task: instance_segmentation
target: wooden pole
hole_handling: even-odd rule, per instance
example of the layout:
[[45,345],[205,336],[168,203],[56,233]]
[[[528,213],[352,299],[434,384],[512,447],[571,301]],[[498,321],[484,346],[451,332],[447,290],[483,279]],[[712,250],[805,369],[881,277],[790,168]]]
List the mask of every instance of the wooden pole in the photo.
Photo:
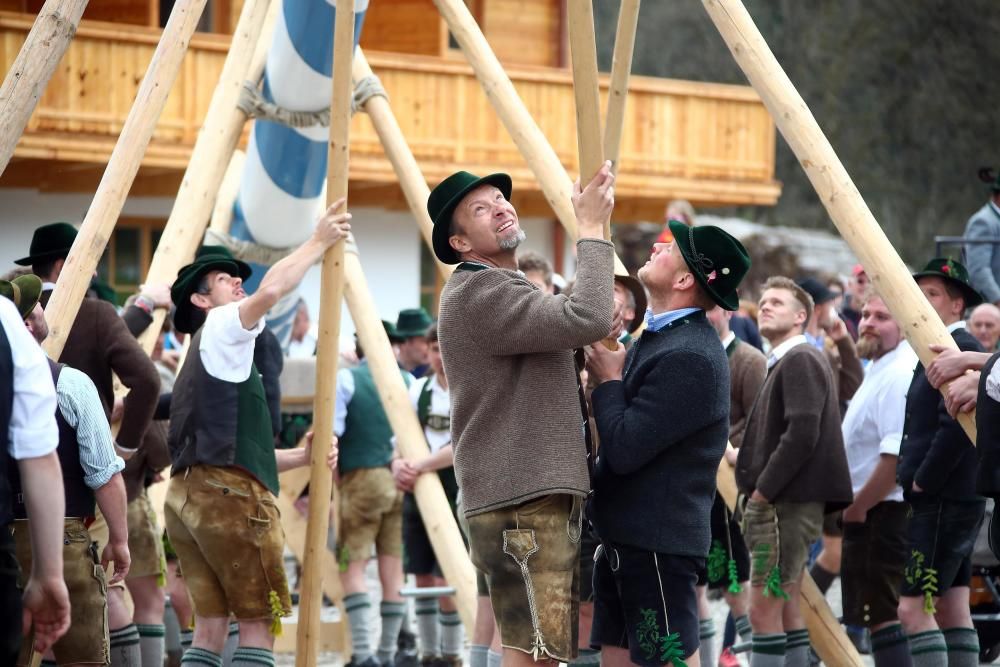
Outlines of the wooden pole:
[[[402,456],[412,461],[426,458],[430,452],[393,353],[370,292],[355,247],[346,252],[345,265],[346,288],[345,297],[383,406],[397,440],[397,446]],[[474,570],[438,475],[426,474],[418,477],[414,492],[422,519],[444,577],[456,589],[455,600],[459,614],[467,629],[474,626],[477,594]]]
[[[152,259],[145,283],[171,283],[182,266],[191,260],[201,243],[229,163],[241,135],[247,116],[237,105],[243,83],[247,79],[250,60],[261,38],[272,0],[247,0],[244,4],[221,72],[170,214]],[[147,353],[151,353],[166,314],[162,308],[153,312],[153,322],[137,339]]]
[[[856,648],[847,636],[837,618],[832,612],[824,597],[808,572],[805,572],[800,595],[800,606],[809,631],[810,640],[823,662],[831,667],[860,667],[864,664]],[[732,467],[723,457],[717,473],[717,490],[731,511],[735,510],[738,492]]]
[[[957,349],[955,342],[913,279],[910,273],[870,211],[860,193],[802,98],[776,59],[740,0],[703,0],[704,6],[738,63],[766,106],[783,136],[795,154],[832,220],[861,263],[923,364],[928,365],[936,355],[929,350],[930,343]],[[973,443],[977,440],[974,413],[960,413],[958,420]],[[948,389],[946,385],[941,390],[946,396]]]
[[604,158],[612,161],[612,169],[617,173],[620,156],[620,149],[623,132],[625,108],[639,12],[640,0],[622,0],[619,13],[608,95],[604,134]]
[[46,0],[0,88],[0,175],[4,171],[39,99],[74,36],[88,0]]
[[[568,11],[568,24],[576,113],[580,181],[585,184],[597,173],[604,161],[600,113],[600,100],[592,2],[588,0],[569,0]],[[605,230],[605,238],[610,238],[610,228]]]
[[[333,479],[325,461],[329,452],[329,434],[334,433],[334,418],[341,315],[344,290],[344,242],[339,242],[325,252],[322,268],[316,374],[316,389],[313,430],[315,434],[311,457],[310,496],[300,598],[296,661],[297,667],[311,667],[316,666],[322,602],[323,561],[328,551],[327,543]],[[349,165],[349,136],[353,87],[351,78],[355,23],[354,0],[336,0],[327,191],[328,205],[343,198],[346,206]],[[338,576],[331,571],[328,576]]]
[[203,11],[207,0],[177,0],[173,8],[90,207],[61,272],[46,310],[50,333],[43,347],[51,358],[58,359],[65,344],[67,336],[118,218],[180,67],[189,42]]
[[[550,206],[567,232],[574,240],[578,238],[577,223],[570,199],[573,185],[554,150],[530,114],[463,0],[433,0],[477,76],[486,95],[540,185]],[[615,273],[628,273],[620,259],[615,257]]]
[[[432,223],[426,207],[430,192],[427,183],[394,115],[388,99],[378,94],[369,98],[362,107],[371,120],[394,171],[425,242],[433,254],[432,231]],[[375,75],[359,47],[354,57],[353,76],[355,85],[364,78]],[[435,261],[439,272],[443,279],[448,280],[454,268],[437,260],[435,255]]]

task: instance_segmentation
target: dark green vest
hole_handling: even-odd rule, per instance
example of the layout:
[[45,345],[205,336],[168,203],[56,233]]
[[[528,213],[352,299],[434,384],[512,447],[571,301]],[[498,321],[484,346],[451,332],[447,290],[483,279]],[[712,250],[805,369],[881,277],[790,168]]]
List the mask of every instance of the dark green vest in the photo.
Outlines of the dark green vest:
[[[345,429],[339,440],[339,472],[345,474],[357,469],[382,467],[390,464],[393,448],[391,440],[393,433],[379,397],[376,386],[367,362],[363,362],[360,366],[350,369],[354,382],[354,392],[347,408],[345,420]],[[409,374],[401,370],[405,384],[409,385]]]
[[261,377],[254,366],[247,380],[239,383],[226,382],[207,374],[198,353],[201,334],[200,330],[190,341],[191,350],[176,380],[171,401],[170,426],[168,439],[173,463],[172,474],[177,474],[194,465],[203,464],[224,467],[238,467],[251,474],[274,494],[279,493],[279,485],[271,420]]

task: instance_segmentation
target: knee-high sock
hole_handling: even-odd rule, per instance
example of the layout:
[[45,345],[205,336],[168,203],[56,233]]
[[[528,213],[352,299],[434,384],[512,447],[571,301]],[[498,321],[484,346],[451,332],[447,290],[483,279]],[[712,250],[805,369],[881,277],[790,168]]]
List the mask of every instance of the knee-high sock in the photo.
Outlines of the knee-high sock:
[[352,660],[357,663],[361,663],[373,654],[371,646],[370,633],[371,601],[367,592],[348,595],[344,597],[344,606],[350,622],[352,645]]
[[589,648],[578,648],[578,657],[569,664],[575,667],[580,666],[595,666],[600,665],[600,652]]
[[191,648],[193,641],[193,629],[184,629],[186,630],[181,630],[180,635],[181,652],[184,653]]
[[946,642],[949,667],[974,667],[979,664],[979,654],[980,646],[977,632],[974,628],[956,627],[942,630]]
[[229,623],[229,626],[227,638],[223,648],[222,655],[223,665],[229,665],[233,663],[234,655],[239,645],[239,623],[234,621]]
[[165,647],[165,625],[136,624],[140,642],[140,648],[142,667],[162,667]]
[[716,667],[715,661],[716,659],[714,648],[714,638],[716,633],[714,621],[711,617],[706,619],[701,619],[699,623],[699,639],[700,643],[699,654],[701,667]]
[[943,634],[940,630],[932,630],[908,635],[912,663],[914,667],[948,667],[948,649]]
[[233,654],[233,659],[232,663],[233,667],[275,667],[275,662],[273,652],[267,649],[246,647],[238,647]]
[[892,625],[871,633],[873,659],[876,667],[913,667],[906,635],[900,623]]
[[734,618],[734,623],[737,634],[742,642],[747,642],[752,641],[752,627],[748,615],[744,615]]
[[133,623],[110,632],[110,648],[111,658],[110,663],[112,667],[142,667],[142,660],[140,646],[140,636],[137,628]]
[[480,645],[474,644],[470,646],[469,657],[469,667],[488,667],[488,659],[489,647],[486,645]]
[[187,650],[182,658],[181,663],[182,667],[186,665],[189,667],[222,667],[222,659],[220,655],[208,650],[196,647],[192,647]]
[[422,656],[435,656],[440,654],[440,638],[438,618],[439,608],[438,598],[417,598],[415,602],[415,610],[420,652]]
[[457,656],[461,655],[464,643],[463,626],[460,618],[457,612],[440,612],[438,617],[440,625],[441,645],[441,654],[444,656]]
[[786,635],[786,640],[785,663],[786,667],[808,667],[809,661],[809,650],[810,644],[808,630],[803,629],[789,631]]
[[384,663],[392,660],[397,648],[397,642],[405,611],[405,602],[391,602],[383,601],[380,606],[380,613],[382,625],[381,635],[377,652],[377,657],[380,662]]
[[488,667],[501,667],[502,658],[502,654],[489,650],[488,653]]
[[786,640],[786,633],[762,634],[754,633],[752,637],[752,651],[750,659],[750,667],[784,667],[785,662]]

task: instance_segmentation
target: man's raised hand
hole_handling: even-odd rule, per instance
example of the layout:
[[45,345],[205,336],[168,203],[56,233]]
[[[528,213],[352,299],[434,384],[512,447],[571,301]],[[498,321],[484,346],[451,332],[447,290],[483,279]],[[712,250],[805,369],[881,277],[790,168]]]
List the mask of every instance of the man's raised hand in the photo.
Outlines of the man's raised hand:
[[609,221],[614,207],[614,190],[615,176],[611,170],[611,161],[605,161],[601,168],[584,189],[579,180],[574,184],[573,193],[571,198],[578,223],[580,237],[603,238],[605,223]]

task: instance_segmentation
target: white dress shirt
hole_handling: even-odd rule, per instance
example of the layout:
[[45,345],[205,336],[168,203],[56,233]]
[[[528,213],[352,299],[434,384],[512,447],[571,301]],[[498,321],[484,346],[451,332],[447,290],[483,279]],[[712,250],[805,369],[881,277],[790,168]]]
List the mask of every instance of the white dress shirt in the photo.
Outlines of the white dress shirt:
[[788,339],[772,349],[767,359],[767,368],[769,370],[776,364],[793,348],[802,344],[808,344],[808,341],[804,334],[799,334]]
[[256,337],[262,332],[265,326],[264,318],[259,319],[251,329],[246,329],[240,320],[239,309],[244,300],[213,308],[208,311],[201,335],[199,350],[204,368],[211,376],[224,381],[236,383],[244,382],[250,375],[253,363]]
[[24,322],[12,301],[0,296],[0,322],[10,345],[13,364],[13,402],[8,434],[8,453],[15,459],[35,458],[47,455],[58,447],[58,430],[55,418],[57,399],[51,372],[45,354],[26,328]]
[[[851,478],[853,492],[857,494],[871,476],[882,454],[899,456],[905,416],[906,396],[913,377],[914,362],[918,359],[909,344],[904,339],[894,350],[875,360],[868,367],[864,379],[850,402],[842,424],[842,430]],[[903,490],[897,484],[884,500],[891,501],[903,501]]]
[[[416,380],[409,388],[409,393],[412,406],[417,411],[419,398],[427,383],[431,382],[431,398],[429,408],[429,414],[446,416],[450,416],[450,401],[449,390],[442,387],[438,381],[437,374]],[[452,439],[450,429],[442,431],[433,429],[429,425],[424,427],[424,433],[431,452],[435,453],[445,446],[452,443]]]

